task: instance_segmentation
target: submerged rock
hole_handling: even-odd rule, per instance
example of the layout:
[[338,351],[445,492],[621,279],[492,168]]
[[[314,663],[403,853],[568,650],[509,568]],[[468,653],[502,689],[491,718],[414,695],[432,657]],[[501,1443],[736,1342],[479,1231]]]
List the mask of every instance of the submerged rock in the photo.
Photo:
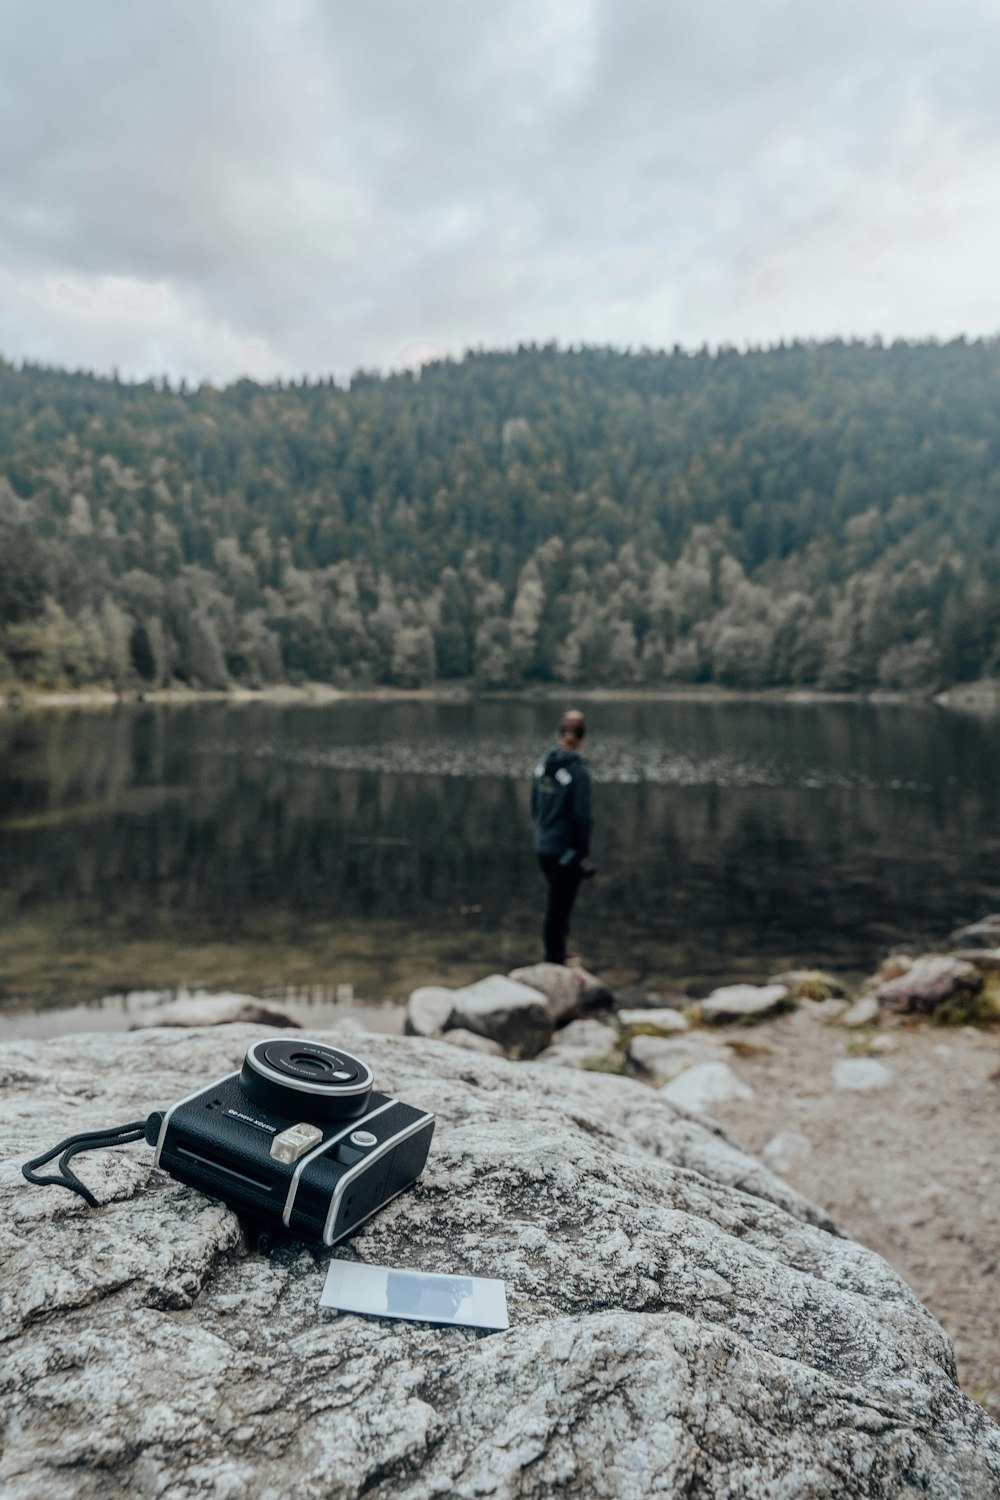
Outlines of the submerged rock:
[[949,940],[951,946],[957,948],[1000,948],[1000,913],[988,915],[979,921],[961,928],[952,933]]
[[[509,1500],[770,1496],[791,1500],[962,1500],[1000,1495],[1000,1429],[957,1387],[949,1338],[881,1256],[831,1232],[819,1211],[715,1128],[680,1115],[662,1094],[608,1076],[518,1066],[427,1040],[369,1036],[364,1049],[381,1087],[437,1113],[437,1129],[423,1178],[332,1253],[281,1240],[248,1242],[233,1212],[158,1172],[141,1144],[93,1155],[75,1163],[104,1206],[95,1211],[61,1189],[28,1187],[17,1164],[67,1134],[140,1117],[236,1067],[259,1028],[235,1027],[5,1044],[0,1051],[5,1150],[0,1169],[0,1254],[4,1268],[0,1486],[7,1500],[130,1500],[137,1495],[243,1497],[253,1500],[420,1500],[491,1495]],[[512,1327],[496,1334],[340,1314],[318,1307],[326,1268],[333,1258],[505,1279]]]
[[722,1022],[744,1019],[757,1019],[772,1015],[787,1007],[789,1000],[789,992],[786,985],[777,983],[760,986],[743,984],[721,987],[699,1003],[702,1019],[712,1022]]
[[270,1028],[298,1028],[301,1024],[281,1007],[252,996],[235,993],[218,993],[198,992],[159,1004],[141,1013],[132,1021],[130,1029],[135,1030],[165,1026],[172,1027],[203,1027],[238,1023],[264,1025]]

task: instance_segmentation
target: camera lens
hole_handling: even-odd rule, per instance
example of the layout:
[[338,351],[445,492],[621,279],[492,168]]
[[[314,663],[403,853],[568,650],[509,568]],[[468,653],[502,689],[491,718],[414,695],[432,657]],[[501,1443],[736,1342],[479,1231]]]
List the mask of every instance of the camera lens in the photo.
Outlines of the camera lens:
[[241,1089],[258,1105],[298,1121],[319,1122],[353,1118],[365,1112],[374,1080],[369,1066],[345,1051],[319,1042],[283,1039],[254,1042],[247,1051],[240,1077]]

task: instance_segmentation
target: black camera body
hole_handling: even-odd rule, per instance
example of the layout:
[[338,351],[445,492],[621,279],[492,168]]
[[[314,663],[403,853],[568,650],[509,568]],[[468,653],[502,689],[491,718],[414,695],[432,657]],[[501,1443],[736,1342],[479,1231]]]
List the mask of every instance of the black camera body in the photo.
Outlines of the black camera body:
[[148,1118],[145,1137],[156,1150],[156,1163],[176,1179],[221,1200],[241,1212],[280,1223],[297,1236],[332,1245],[349,1234],[385,1204],[415,1182],[426,1162],[434,1127],[434,1115],[374,1091],[372,1070],[363,1061],[337,1047],[288,1035],[252,1043],[241,1068]]

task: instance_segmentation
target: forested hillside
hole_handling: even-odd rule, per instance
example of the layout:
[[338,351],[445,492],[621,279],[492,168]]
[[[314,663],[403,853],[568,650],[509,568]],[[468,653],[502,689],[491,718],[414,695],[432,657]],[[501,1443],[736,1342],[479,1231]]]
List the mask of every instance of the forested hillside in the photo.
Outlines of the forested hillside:
[[304,680],[412,685],[460,678],[491,688],[554,680],[583,685],[711,681],[745,688],[787,684],[928,689],[998,672],[1000,659],[1000,341],[939,345],[828,343],[745,353],[639,353],[531,348],[434,364],[417,376],[356,377],[347,389],[328,382],[189,390],[0,364],[0,684],[224,687]]

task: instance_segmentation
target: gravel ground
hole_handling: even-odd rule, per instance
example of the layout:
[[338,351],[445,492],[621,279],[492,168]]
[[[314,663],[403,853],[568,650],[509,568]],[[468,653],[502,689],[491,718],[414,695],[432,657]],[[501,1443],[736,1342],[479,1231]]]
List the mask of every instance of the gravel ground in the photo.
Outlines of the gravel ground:
[[[793,1186],[826,1209],[841,1230],[880,1253],[905,1279],[949,1332],[955,1345],[960,1380],[965,1391],[1000,1421],[1000,1033],[997,1029],[883,1028],[857,1036],[824,1019],[808,1003],[796,1013],[750,1028],[727,1028],[725,1034],[744,1055],[733,1057],[734,1070],[753,1090],[753,1099],[713,1105],[710,1113],[730,1134],[760,1155],[779,1132],[793,1132],[810,1144],[793,1141],[787,1158],[770,1163]],[[865,1093],[833,1090],[832,1069],[843,1057],[866,1054],[871,1044],[891,1075],[887,1086]]]

